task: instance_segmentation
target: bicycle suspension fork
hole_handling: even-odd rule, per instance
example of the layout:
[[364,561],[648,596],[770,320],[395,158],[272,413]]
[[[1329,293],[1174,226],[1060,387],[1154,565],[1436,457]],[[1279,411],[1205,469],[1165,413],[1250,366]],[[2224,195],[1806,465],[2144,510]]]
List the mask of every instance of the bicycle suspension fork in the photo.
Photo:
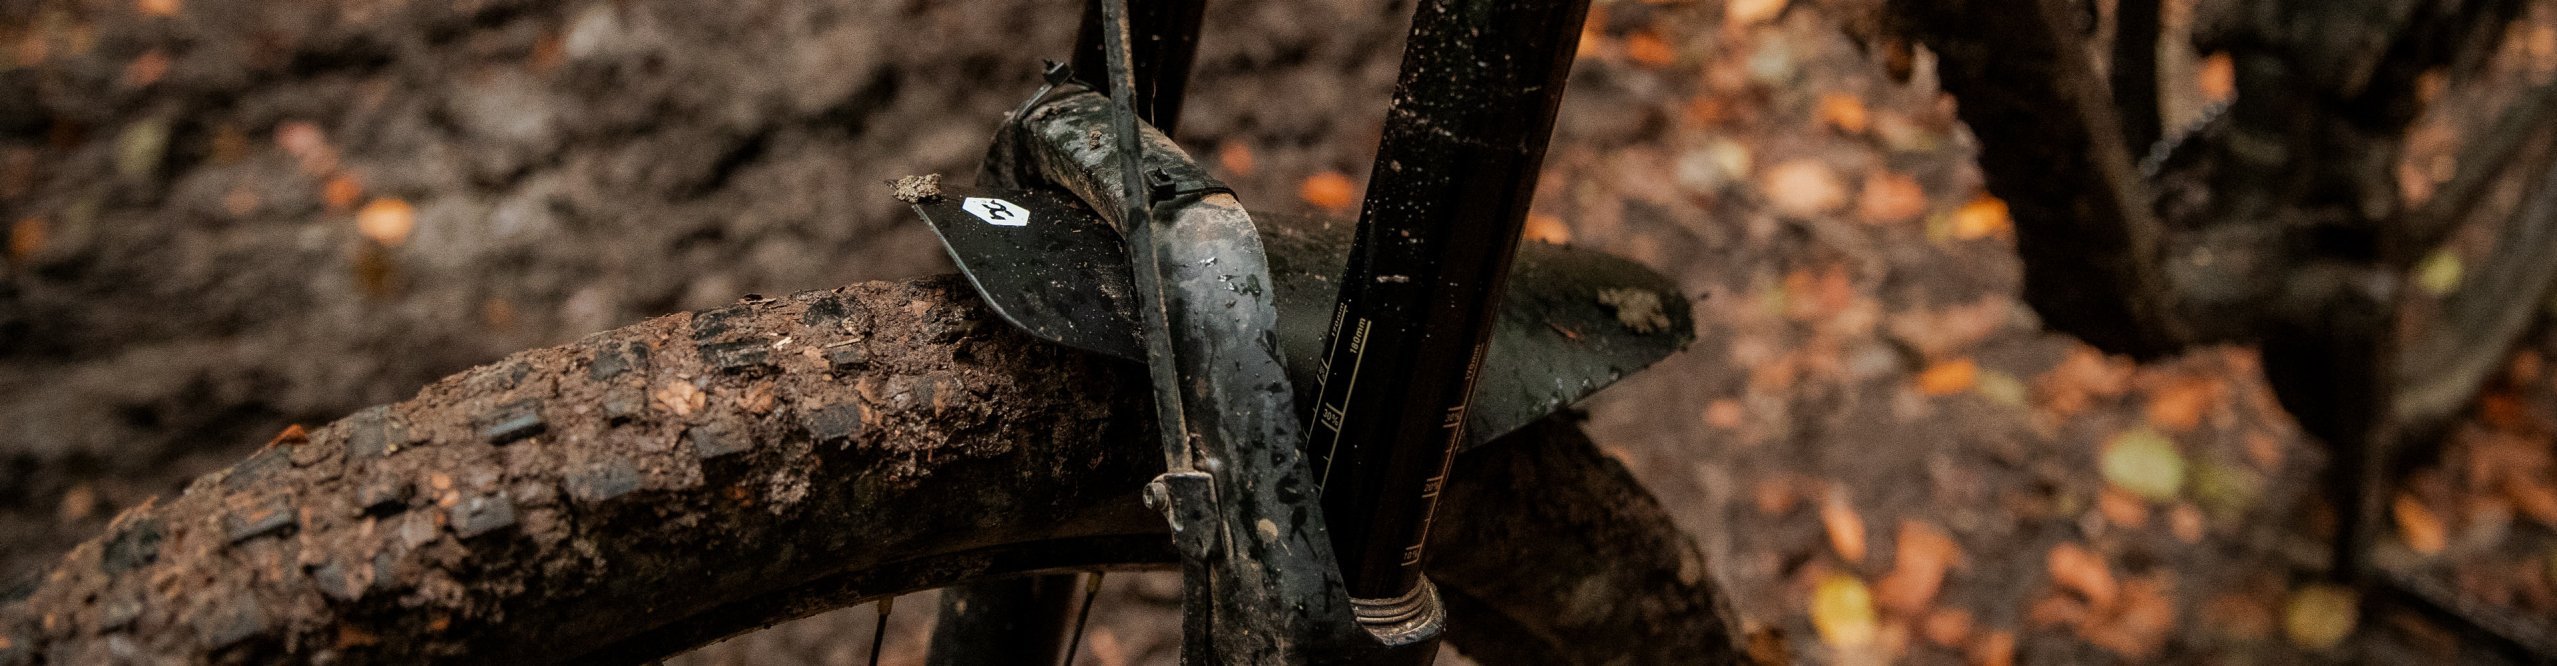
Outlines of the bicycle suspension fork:
[[1423,547],[1454,452],[1464,436],[1465,415],[1504,282],[1514,256],[1588,6],[1587,0],[1424,0],[1418,5],[1328,336],[1320,390],[1309,417],[1307,450],[1323,495],[1324,516],[1359,623],[1386,640],[1435,634],[1444,614],[1421,571]]

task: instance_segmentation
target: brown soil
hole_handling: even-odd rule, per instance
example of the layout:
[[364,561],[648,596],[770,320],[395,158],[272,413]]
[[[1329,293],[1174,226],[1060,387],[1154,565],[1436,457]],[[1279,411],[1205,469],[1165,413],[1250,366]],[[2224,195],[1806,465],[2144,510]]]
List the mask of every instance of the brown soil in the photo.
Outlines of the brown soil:
[[[885,185],[924,172],[966,183],[990,127],[1036,85],[1037,59],[1064,55],[1073,33],[1072,2],[641,1],[577,2],[0,1],[0,220],[11,232],[0,287],[0,582],[25,579],[119,512],[244,456],[290,423],[321,424],[506,354],[688,308],[948,269],[935,242]],[[2305,494],[2319,457],[2272,404],[2248,350],[2214,349],[2139,368],[2037,330],[2002,216],[1985,207],[1970,144],[1927,74],[1895,83],[1810,3],[1764,17],[1724,3],[1604,3],[1592,22],[1540,188],[1538,236],[1616,251],[1673,274],[1700,301],[1696,347],[1602,395],[1591,407],[1596,438],[1634,468],[1708,550],[1746,620],[1815,662],[1888,655],[1926,662],[2389,658],[2446,650],[2445,632],[2392,613],[2361,619],[2359,637],[2334,651],[2307,651],[2284,631],[2285,608],[2310,578],[2321,514]],[[1367,170],[1408,2],[1342,0],[1214,5],[1181,140],[1257,207],[1295,208],[1332,202],[1308,177]],[[2552,516],[2507,507],[2503,518],[2449,506],[2474,495],[2456,470],[2421,478],[2408,496],[2448,518],[2466,587],[2526,614],[2557,614]],[[1116,575],[1085,656],[1096,663],[1159,662],[1173,654],[1164,578]],[[861,661],[869,610],[846,610],[704,651],[702,662]],[[2486,448],[2548,480],[2546,415],[2557,411],[2557,380],[2533,368],[2499,392],[2529,415],[2477,426],[2525,443]],[[2186,472],[2182,485],[2150,498],[2108,484],[2101,457],[2125,433],[2162,435]],[[1878,599],[1867,638],[1810,614],[1813,595],[1852,583]],[[919,659],[927,599],[899,604],[891,657]]]

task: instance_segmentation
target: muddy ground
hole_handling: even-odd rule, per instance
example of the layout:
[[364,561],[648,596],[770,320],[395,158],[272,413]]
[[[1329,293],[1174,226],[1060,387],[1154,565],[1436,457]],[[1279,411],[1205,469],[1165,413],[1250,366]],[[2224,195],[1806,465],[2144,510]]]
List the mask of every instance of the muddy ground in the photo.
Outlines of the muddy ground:
[[[1072,1],[602,1],[0,0],[0,221],[10,232],[0,284],[0,582],[21,580],[122,509],[235,459],[288,424],[326,421],[508,352],[735,298],[949,270],[935,241],[882,184],[918,172],[966,180],[993,124],[1035,86],[1038,60],[1067,52]],[[2326,513],[2305,492],[2320,459],[2270,400],[2248,349],[2212,349],[2141,367],[2042,332],[2016,297],[2021,277],[2002,210],[1984,196],[1968,137],[1926,74],[1895,82],[1812,4],[1602,1],[1588,28],[1530,228],[1538,238],[1620,252],[1671,274],[1699,301],[1697,346],[1593,401],[1590,427],[1705,543],[1745,617],[1811,661],[2025,662],[2388,659],[2459,649],[2452,634],[2396,610],[2338,620],[2313,574]],[[1215,3],[1180,140],[1256,207],[1343,212],[1371,158],[1409,3],[1381,0]],[[2557,384],[2526,351],[2448,457],[2393,495],[2397,550],[2510,613],[2557,615],[2557,508],[2548,442]],[[1114,575],[1083,658],[1089,663],[1164,663],[1172,655],[1168,578]],[[867,657],[870,608],[841,611],[705,650],[701,662],[857,662]],[[2514,29],[2517,54],[2544,78],[2557,46],[2546,11]],[[889,657],[918,659],[929,599],[911,598],[896,612]],[[2214,94],[2207,65],[2193,68],[2191,99]]]

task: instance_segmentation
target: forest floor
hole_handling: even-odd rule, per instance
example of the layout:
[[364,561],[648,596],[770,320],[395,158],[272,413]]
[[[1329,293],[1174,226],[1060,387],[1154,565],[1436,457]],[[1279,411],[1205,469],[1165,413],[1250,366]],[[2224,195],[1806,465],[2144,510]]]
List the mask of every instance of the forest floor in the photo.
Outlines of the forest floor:
[[[908,173],[968,179],[991,127],[1036,86],[1037,59],[1067,53],[1075,3],[1058,0],[580,1],[44,0],[0,3],[0,221],[9,231],[0,283],[0,584],[27,579],[118,511],[234,460],[288,424],[326,421],[500,355],[750,293],[776,294],[950,270],[934,238],[882,185]],[[1594,438],[1637,473],[1706,548],[1746,623],[1810,662],[2429,661],[2465,647],[2450,630],[2317,581],[2332,516],[2311,492],[2323,455],[2282,415],[2247,348],[2214,348],[2140,365],[2042,331],[2017,297],[2022,277],[2004,207],[1984,191],[1970,138],[1925,69],[1896,82],[1810,1],[1599,2],[1586,30],[1529,229],[1532,237],[1620,253],[1672,275],[1697,302],[1698,343],[1587,405]],[[1351,214],[1373,153],[1410,3],[1385,0],[1213,4],[1180,140],[1255,207]],[[2517,618],[2557,618],[2557,373],[2543,370],[2557,336],[2536,334],[2440,456],[2393,490],[2385,559],[2424,571]],[[1086,664],[1170,663],[1176,584],[1166,576],[1113,574],[1083,653]],[[868,655],[869,607],[818,616],[688,655],[694,663],[856,663]],[[2557,72],[2557,18],[2540,2],[2509,41],[2504,85]],[[2452,114],[2423,128],[2405,174],[2411,196],[2437,177],[2466,117]],[[2227,92],[2226,71],[2208,59],[2170,58],[2181,118]],[[931,605],[919,596],[897,606],[888,657],[918,660]]]

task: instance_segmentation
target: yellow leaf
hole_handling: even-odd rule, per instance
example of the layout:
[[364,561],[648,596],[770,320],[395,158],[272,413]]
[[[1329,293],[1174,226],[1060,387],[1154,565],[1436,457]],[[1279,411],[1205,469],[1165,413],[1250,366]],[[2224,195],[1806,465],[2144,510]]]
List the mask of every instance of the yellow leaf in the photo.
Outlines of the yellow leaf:
[[2324,584],[2314,584],[2295,591],[2284,607],[2283,626],[2286,634],[2295,645],[2316,650],[2329,649],[2339,644],[2350,635],[2358,621],[2358,600],[2356,594],[2347,588]]
[[1871,593],[1861,580],[1849,574],[1831,574],[1816,585],[1809,608],[1812,622],[1822,641],[1833,647],[1844,648],[1859,647],[1871,644],[1879,632],[1878,620]]
[[2114,485],[2148,499],[2160,501],[2173,501],[2185,483],[2186,461],[2170,440],[2156,432],[2144,429],[2136,429],[2119,434],[2104,450],[2100,464],[2104,478]]
[[2434,296],[2446,295],[2457,289],[2463,276],[2464,266],[2457,253],[2448,248],[2442,248],[2425,259],[2416,269],[2415,281],[2421,289]]

